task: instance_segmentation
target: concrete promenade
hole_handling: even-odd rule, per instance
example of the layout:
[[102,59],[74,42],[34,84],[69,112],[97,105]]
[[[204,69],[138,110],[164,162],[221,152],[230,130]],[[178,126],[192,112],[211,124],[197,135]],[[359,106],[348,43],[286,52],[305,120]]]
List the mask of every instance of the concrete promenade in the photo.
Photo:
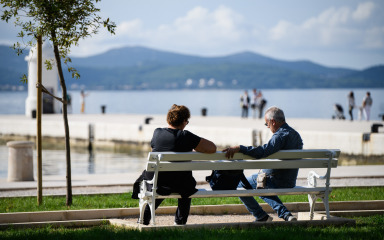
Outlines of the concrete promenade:
[[[377,122],[317,119],[291,119],[287,115],[287,123],[300,132],[306,149],[315,148],[321,149],[325,148],[340,149],[343,154],[361,155],[367,158],[375,157],[380,159],[384,159],[384,127],[379,128],[379,133],[370,133],[372,124],[381,122]],[[91,115],[86,114],[82,115],[69,115],[69,121],[72,144],[79,140],[88,141],[90,125],[92,126],[95,144],[112,144],[124,142],[131,143],[149,143],[155,128],[166,126],[166,115],[109,115]],[[192,116],[186,129],[213,141],[219,146],[219,151],[224,146],[241,144],[246,145],[257,145],[265,143],[271,137],[271,133],[264,125],[264,119],[241,119],[240,117]],[[140,173],[131,174],[91,175],[72,175],[72,184],[74,188],[74,194],[125,192],[130,191],[132,184]],[[331,186],[384,186],[384,161],[383,165],[367,166],[340,166],[332,171]],[[34,137],[36,133],[36,119],[32,119],[22,115],[0,115],[0,137],[5,139],[10,136],[27,136]],[[15,196],[31,196],[36,195],[36,181],[24,182],[7,182],[7,179],[0,179],[0,197]],[[44,115],[42,120],[43,136],[54,138],[64,138],[62,115],[58,114],[53,115]],[[43,176],[43,194],[54,195],[65,194],[65,176]],[[205,177],[210,172],[198,171],[193,173],[199,183],[203,184]],[[299,173],[299,181],[305,181],[307,173],[303,168]],[[369,139],[363,140],[363,135],[368,133]],[[146,118],[151,118],[148,125],[144,122]],[[250,175],[254,171],[246,171],[246,175]]]
[[[343,154],[367,156],[384,156],[384,127],[378,127],[379,133],[371,133],[371,125],[384,123],[379,121],[357,121],[322,119],[290,119],[288,113],[286,122],[301,133],[304,143],[304,148],[309,149],[340,149]],[[96,145],[112,145],[118,143],[130,143],[149,144],[154,128],[166,126],[166,115],[153,115],[103,114],[92,115],[84,114],[82,115],[68,115],[69,119],[70,135],[72,142],[81,141],[88,141],[91,135]],[[258,145],[266,143],[271,138],[271,132],[264,125],[264,119],[243,119],[239,117],[199,116],[192,116],[186,129],[212,141],[217,145],[221,147],[241,144],[246,145]],[[36,119],[28,118],[23,115],[0,115],[0,135],[3,139],[8,136],[36,136]],[[57,138],[64,138],[64,131],[62,115],[58,114],[43,115],[42,124],[42,133],[44,137]],[[148,124],[144,123],[146,118],[150,118]]]

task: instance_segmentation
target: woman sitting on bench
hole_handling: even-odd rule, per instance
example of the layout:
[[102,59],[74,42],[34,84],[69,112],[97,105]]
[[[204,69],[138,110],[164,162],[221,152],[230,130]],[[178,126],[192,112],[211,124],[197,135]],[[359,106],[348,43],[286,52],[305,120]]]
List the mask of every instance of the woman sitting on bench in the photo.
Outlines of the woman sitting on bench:
[[[195,150],[195,151],[205,153],[216,153],[216,145],[212,142],[183,129],[189,124],[190,112],[186,106],[174,104],[168,112],[167,117],[168,127],[155,129],[151,142],[151,147],[153,152],[165,152],[169,151],[178,152],[187,152]],[[178,207],[175,216],[175,225],[185,225],[189,215],[191,200],[192,199],[188,197],[197,192],[196,185],[196,181],[192,175],[192,171],[181,171],[177,172],[159,172],[157,184],[157,193],[160,195],[168,195],[172,193],[178,193],[183,197],[178,200]],[[145,209],[143,223],[145,225],[149,225],[151,218],[150,207],[147,205]],[[154,174],[153,172],[145,172],[144,179],[151,180]],[[156,210],[164,199],[156,199],[155,206]]]

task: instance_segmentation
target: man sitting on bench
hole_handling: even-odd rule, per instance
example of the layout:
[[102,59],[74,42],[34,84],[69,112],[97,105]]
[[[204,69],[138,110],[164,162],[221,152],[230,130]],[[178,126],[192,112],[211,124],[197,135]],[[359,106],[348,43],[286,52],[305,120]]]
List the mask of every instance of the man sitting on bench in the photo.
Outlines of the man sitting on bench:
[[[225,152],[228,159],[232,158],[235,153],[240,152],[258,159],[266,157],[281,150],[299,149],[303,149],[303,143],[300,134],[289,126],[285,121],[284,111],[276,107],[270,107],[265,113],[265,125],[272,131],[273,135],[267,144],[258,147],[248,146],[248,147],[241,145],[227,148],[222,151]],[[262,169],[266,176],[265,188],[295,188],[298,171],[298,169]],[[264,211],[253,197],[240,197],[240,199],[244,204],[250,213],[256,218],[256,222],[267,222],[272,221],[273,218],[271,217]],[[278,196],[264,196],[259,198],[261,198],[273,208],[278,214],[278,216],[286,221],[298,221],[283,204]],[[257,173],[247,178],[252,187],[256,189],[258,175]],[[244,187],[241,182],[238,187]]]

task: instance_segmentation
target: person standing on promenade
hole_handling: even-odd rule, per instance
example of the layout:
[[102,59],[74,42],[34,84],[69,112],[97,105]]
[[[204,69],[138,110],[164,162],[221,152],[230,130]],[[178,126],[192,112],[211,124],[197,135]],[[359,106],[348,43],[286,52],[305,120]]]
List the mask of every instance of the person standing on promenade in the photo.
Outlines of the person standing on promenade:
[[353,110],[355,106],[355,100],[353,91],[351,91],[348,96],[348,107],[349,111],[348,111],[350,116],[350,120],[353,121]]
[[258,107],[257,104],[257,90],[255,87],[253,90],[253,93],[251,101],[252,115],[255,120],[256,117],[256,112]]
[[259,113],[259,119],[261,119],[263,114],[263,110],[267,102],[263,97],[262,93],[263,92],[259,91],[257,97],[257,102],[256,100],[257,104]]
[[368,122],[370,119],[370,114],[372,103],[373,103],[370,92],[367,92],[366,95],[363,100],[363,109],[365,118]]
[[244,92],[244,96],[243,94],[240,99],[241,103],[242,111],[241,117],[243,118],[247,118],[248,116],[248,111],[250,100],[250,98],[249,98],[247,90],[245,90]]
[[[178,152],[187,152],[195,150],[195,151],[205,153],[216,153],[216,145],[212,142],[183,129],[189,124],[190,112],[186,106],[174,104],[168,112],[167,117],[168,127],[155,129],[151,142],[151,147],[153,152],[165,152],[169,151]],[[189,214],[191,201],[189,196],[197,192],[196,183],[191,171],[181,171],[177,172],[159,172],[157,186],[158,184],[157,193],[161,195],[168,195],[172,193],[177,193],[183,197],[178,199],[178,207],[175,216],[175,225],[186,225]],[[144,225],[148,225],[151,219],[150,207],[147,205],[145,209],[143,223]],[[153,177],[154,173],[143,171],[144,179],[151,180]],[[155,199],[155,209],[157,209],[164,199]]]
[[[234,154],[238,152],[254,157],[258,159],[266,157],[281,150],[296,149],[303,149],[303,142],[299,133],[289,126],[286,122],[284,112],[277,107],[270,107],[265,114],[265,124],[271,131],[273,135],[267,144],[257,147],[240,145],[224,149],[223,152],[226,152],[226,157],[229,159],[233,158]],[[264,169],[262,170],[266,175],[266,188],[291,188],[295,187],[298,173],[298,169]],[[273,221],[272,219],[260,206],[257,202],[254,197],[240,197],[240,199],[244,204],[250,213],[255,217],[257,222]],[[286,221],[297,221],[297,218],[293,217],[291,213],[284,205],[278,196],[266,196],[260,198],[270,205],[278,214],[278,216]],[[252,187],[256,189],[258,173],[247,178]],[[238,187],[245,187],[241,182]]]
[[85,113],[85,99],[89,94],[84,92],[84,90],[81,90],[80,96],[81,98],[81,112],[82,114]]

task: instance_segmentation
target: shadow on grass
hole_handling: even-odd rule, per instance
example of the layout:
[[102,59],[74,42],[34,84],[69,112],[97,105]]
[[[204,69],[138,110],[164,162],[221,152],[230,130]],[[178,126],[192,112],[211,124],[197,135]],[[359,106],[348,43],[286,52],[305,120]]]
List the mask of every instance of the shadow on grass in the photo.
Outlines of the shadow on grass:
[[376,216],[355,218],[357,223],[356,227],[343,226],[337,227],[312,227],[290,226],[266,227],[247,229],[196,229],[192,230],[176,229],[165,229],[154,231],[146,231],[130,230],[105,224],[97,227],[85,228],[58,228],[48,227],[36,229],[14,229],[10,228],[0,232],[0,239],[34,239],[38,240],[45,239],[77,239],[81,240],[88,239],[96,240],[103,239],[122,239],[126,240],[137,239],[209,239],[242,239],[293,239],[297,240],[304,239],[330,239],[334,240],[351,239],[384,239],[384,215],[378,215]]

